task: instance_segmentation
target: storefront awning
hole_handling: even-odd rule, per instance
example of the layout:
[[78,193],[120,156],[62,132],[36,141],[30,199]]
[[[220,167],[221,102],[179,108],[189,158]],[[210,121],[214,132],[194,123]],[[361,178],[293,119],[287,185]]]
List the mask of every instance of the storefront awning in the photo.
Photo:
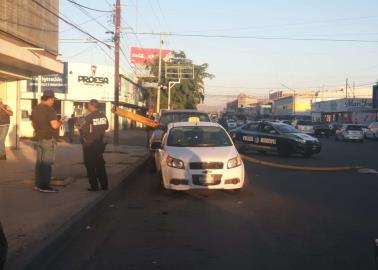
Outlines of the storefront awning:
[[27,79],[31,79],[32,76],[43,75],[55,73],[63,73],[63,63],[55,59],[56,57],[50,53],[46,52],[42,49],[31,47],[26,47],[12,42],[6,39],[2,39],[0,35],[0,81],[10,81]]

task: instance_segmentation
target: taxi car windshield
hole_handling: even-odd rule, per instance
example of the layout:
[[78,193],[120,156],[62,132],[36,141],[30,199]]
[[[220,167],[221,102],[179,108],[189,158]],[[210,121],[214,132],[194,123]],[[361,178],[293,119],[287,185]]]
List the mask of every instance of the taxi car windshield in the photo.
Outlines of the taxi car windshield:
[[227,135],[224,130],[218,127],[196,126],[180,127],[172,128],[168,136],[167,142],[167,146],[178,147],[217,147],[232,146],[232,143]]
[[188,122],[190,118],[194,117],[198,118],[200,122],[210,122],[209,116],[208,115],[204,113],[194,112],[172,112],[168,113],[164,113],[161,117],[159,121],[161,125],[167,126],[168,124],[178,122]]
[[289,125],[285,124],[275,124],[274,126],[276,129],[277,130],[281,133],[298,133],[299,131],[293,127]]

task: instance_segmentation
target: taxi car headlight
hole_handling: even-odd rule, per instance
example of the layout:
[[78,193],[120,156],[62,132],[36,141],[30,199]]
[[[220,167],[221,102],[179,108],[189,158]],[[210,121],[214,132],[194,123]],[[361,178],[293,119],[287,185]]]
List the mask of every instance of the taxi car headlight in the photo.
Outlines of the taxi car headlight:
[[185,169],[185,166],[183,161],[179,159],[178,159],[168,156],[166,160],[168,166],[171,167],[179,169]]
[[238,155],[237,157],[230,159],[227,164],[227,168],[229,169],[234,168],[240,166],[241,166],[242,162],[240,157]]

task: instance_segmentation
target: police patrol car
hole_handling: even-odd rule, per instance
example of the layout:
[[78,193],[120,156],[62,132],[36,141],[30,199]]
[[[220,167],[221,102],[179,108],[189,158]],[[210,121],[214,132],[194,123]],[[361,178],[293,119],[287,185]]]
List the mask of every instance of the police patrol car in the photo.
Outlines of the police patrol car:
[[318,139],[306,134],[302,133],[293,127],[284,123],[276,122],[260,121],[262,122],[253,122],[242,126],[231,131],[230,134],[240,152],[247,150],[248,148],[256,150],[261,153],[273,151],[278,152],[279,155],[286,156],[296,153],[298,153],[306,157],[319,153],[321,150],[321,145]]

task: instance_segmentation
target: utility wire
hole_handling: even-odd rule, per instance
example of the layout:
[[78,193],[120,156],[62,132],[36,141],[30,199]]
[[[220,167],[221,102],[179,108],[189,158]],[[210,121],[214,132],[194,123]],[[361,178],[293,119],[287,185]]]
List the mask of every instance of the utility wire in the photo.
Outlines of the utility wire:
[[[99,22],[97,18],[92,16],[89,12],[80,6],[76,6],[82,13],[91,19],[101,27],[107,31],[107,32],[111,32],[111,30],[103,24],[100,22]],[[68,1],[70,0],[66,0]]]
[[[186,37],[209,38],[235,39],[245,39],[268,40],[276,40],[299,41],[314,41],[337,42],[343,42],[366,43],[378,43],[378,40],[371,40],[349,39],[340,39],[318,38],[292,38],[288,37],[268,36],[245,35],[244,36],[232,35],[219,35],[197,34],[192,34],[170,33],[165,33],[165,35],[172,36]],[[161,34],[160,33],[150,32],[139,32],[135,34],[144,35],[152,35],[156,36]]]
[[100,40],[91,34],[82,29],[78,26],[68,20],[57,14],[37,1],[38,0],[30,0],[33,2],[43,9],[47,11],[51,14],[58,18],[67,24],[72,26],[79,31],[83,33],[91,38],[104,45],[110,48],[110,45]]
[[106,10],[101,10],[89,7],[76,2],[77,1],[70,0],[66,0],[69,2],[83,8],[94,11],[99,12],[105,12],[110,13],[114,11]]

